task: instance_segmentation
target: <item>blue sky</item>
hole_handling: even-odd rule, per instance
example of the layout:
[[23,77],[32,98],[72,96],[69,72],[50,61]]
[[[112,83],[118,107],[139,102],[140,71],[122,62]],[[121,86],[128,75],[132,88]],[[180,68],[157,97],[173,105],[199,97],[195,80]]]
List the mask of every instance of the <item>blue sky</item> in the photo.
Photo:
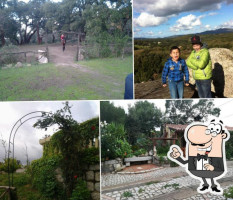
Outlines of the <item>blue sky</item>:
[[209,30],[214,30],[220,28],[233,28],[233,0],[176,0],[133,0],[134,32],[134,36],[135,38],[139,37],[154,38],[171,36],[175,35],[179,35],[197,33]]

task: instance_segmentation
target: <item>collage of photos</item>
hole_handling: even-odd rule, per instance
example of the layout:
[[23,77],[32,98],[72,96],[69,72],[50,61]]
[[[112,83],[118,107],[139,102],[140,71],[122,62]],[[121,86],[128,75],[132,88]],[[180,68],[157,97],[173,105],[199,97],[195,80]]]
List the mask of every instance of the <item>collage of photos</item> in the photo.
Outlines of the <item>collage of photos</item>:
[[233,200],[233,35],[233,0],[175,0],[42,0],[0,0],[0,200]]

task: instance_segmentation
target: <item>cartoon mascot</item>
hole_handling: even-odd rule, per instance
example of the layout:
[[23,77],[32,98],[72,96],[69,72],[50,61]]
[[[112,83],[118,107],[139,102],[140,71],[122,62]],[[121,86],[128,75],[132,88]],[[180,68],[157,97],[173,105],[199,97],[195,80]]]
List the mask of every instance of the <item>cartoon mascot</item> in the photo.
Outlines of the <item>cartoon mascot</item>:
[[[197,190],[200,193],[205,193],[209,191],[214,194],[223,194],[223,191],[219,184],[215,181],[223,176],[227,173],[225,154],[225,142],[229,139],[230,135],[228,131],[224,128],[223,121],[214,119],[210,121],[208,126],[200,122],[196,122],[189,125],[185,130],[184,136],[186,141],[186,158],[184,158],[181,149],[176,145],[172,145],[168,154],[168,158],[173,161],[186,168],[187,173],[192,177],[200,180],[201,184]],[[207,181],[209,178],[211,181],[211,188]]]

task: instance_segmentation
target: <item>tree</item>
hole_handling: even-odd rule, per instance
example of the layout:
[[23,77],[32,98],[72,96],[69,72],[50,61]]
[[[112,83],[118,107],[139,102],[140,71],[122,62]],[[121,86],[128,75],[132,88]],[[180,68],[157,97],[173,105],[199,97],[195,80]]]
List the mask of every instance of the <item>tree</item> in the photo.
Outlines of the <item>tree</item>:
[[208,120],[212,116],[216,116],[217,118],[220,114],[220,109],[215,107],[214,102],[214,100],[210,99],[200,99],[195,104],[194,100],[166,100],[165,106],[166,108],[165,114],[166,118],[165,120],[167,123],[184,124],[190,123],[194,121],[198,118],[204,120],[204,121]]
[[[62,163],[62,167],[66,189],[67,195],[70,196],[72,191],[74,188],[74,174],[78,168],[77,155],[75,152],[77,152],[77,146],[82,147],[86,145],[83,141],[83,139],[81,135],[77,132],[77,128],[78,124],[73,118],[71,114],[69,103],[67,102],[66,101],[64,108],[59,110],[54,113],[43,113],[43,119],[39,119],[33,126],[41,129],[45,129],[46,131],[47,127],[49,127],[56,124],[59,128],[61,130],[59,135],[58,136],[59,139],[56,141],[60,151],[63,159]],[[78,135],[80,139],[78,141],[74,139],[77,135]]]
[[137,141],[139,135],[144,134],[148,137],[152,137],[152,133],[155,129],[155,127],[159,127],[161,124],[162,113],[160,109],[157,108],[154,104],[147,101],[139,101],[135,103],[135,105],[129,108],[129,112],[126,119],[125,127],[127,131],[128,137],[130,144],[135,144]]
[[101,101],[100,104],[101,109],[100,110],[100,114],[101,120],[102,122],[106,121],[108,123],[114,122],[115,123],[124,125],[125,123],[126,114],[123,108],[119,107],[115,107],[113,103],[111,103],[108,101]]

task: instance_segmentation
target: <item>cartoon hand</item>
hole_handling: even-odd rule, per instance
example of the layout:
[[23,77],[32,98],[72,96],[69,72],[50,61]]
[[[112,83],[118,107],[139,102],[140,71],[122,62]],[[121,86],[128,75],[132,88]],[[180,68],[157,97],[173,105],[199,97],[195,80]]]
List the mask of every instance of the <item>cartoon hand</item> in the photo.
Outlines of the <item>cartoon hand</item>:
[[181,154],[177,148],[175,146],[174,148],[173,146],[172,151],[170,155],[171,157],[176,159],[177,158],[181,156]]
[[213,166],[209,164],[204,164],[205,169],[211,171],[213,171],[214,170],[214,166]]
[[189,86],[189,83],[185,83],[185,86]]
[[163,84],[163,87],[166,87],[167,85],[168,84]]

